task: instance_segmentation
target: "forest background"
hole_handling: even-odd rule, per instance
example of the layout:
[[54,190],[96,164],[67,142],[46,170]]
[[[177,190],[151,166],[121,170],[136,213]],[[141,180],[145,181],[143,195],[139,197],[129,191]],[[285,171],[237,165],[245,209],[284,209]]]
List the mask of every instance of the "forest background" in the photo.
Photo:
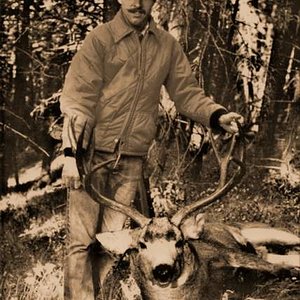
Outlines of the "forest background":
[[[31,287],[49,289],[60,298],[61,289],[55,290],[54,286],[61,286],[61,261],[64,236],[64,216],[65,192],[58,182],[61,165],[57,158],[60,154],[60,126],[62,122],[58,103],[66,72],[73,56],[80,47],[86,35],[97,25],[110,20],[119,8],[117,0],[0,0],[0,81],[1,85],[0,102],[0,187],[1,241],[0,282],[0,299],[18,299],[21,290],[25,299],[37,292]],[[242,185],[221,204],[211,209],[211,218],[226,221],[261,221],[288,229],[299,234],[300,208],[299,200],[300,186],[300,98],[300,33],[300,3],[296,0],[224,0],[157,0],[152,14],[158,24],[173,35],[183,46],[199,84],[207,94],[231,110],[240,112],[245,117],[248,128],[254,135],[247,147],[247,175]],[[157,138],[149,154],[150,186],[153,198],[162,196],[171,200],[171,208],[210,189],[210,183],[215,181],[217,172],[211,165],[206,145],[207,140],[206,129],[178,115],[166,93],[162,90],[160,128]],[[53,286],[38,286],[52,274]],[[39,163],[39,174],[32,179],[33,170],[29,168]],[[13,260],[8,254],[14,254]]]

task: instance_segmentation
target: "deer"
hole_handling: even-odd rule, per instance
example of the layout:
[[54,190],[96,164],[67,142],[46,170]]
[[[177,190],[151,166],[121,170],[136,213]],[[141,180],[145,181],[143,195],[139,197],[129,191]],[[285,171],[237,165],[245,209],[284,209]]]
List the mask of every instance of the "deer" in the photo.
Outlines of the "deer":
[[[210,223],[205,221],[205,216],[202,212],[196,213],[217,201],[239,183],[245,173],[244,152],[244,145],[241,134],[231,136],[225,154],[221,155],[217,150],[216,143],[212,137],[212,146],[220,166],[220,174],[219,185],[213,193],[197,200],[182,208],[171,217],[161,216],[150,218],[145,216],[133,207],[124,205],[106,197],[94,187],[92,182],[93,174],[105,165],[114,162],[114,158],[89,169],[84,161],[82,153],[82,146],[83,134],[80,134],[75,151],[78,168],[85,189],[92,199],[99,203],[124,214],[134,221],[137,226],[119,231],[97,233],[96,238],[104,250],[115,258],[116,264],[106,276],[98,299],[107,300],[119,299],[126,300],[144,300],[179,299],[183,300],[204,299],[216,299],[220,297],[213,287],[212,281],[217,282],[210,274],[213,268],[240,267],[246,267],[252,269],[259,269],[263,272],[276,273],[281,267],[273,261],[269,262],[266,255],[262,258],[258,252],[259,247],[275,241],[290,247],[300,246],[300,238],[286,231],[260,226],[236,227],[224,224]],[[298,267],[300,255],[293,257],[293,264],[285,258],[281,259],[281,266],[284,262],[286,268]],[[232,163],[236,166],[234,174],[227,181],[228,168]],[[69,135],[75,141],[75,134],[71,123],[69,127]],[[267,237],[262,240],[259,238],[262,233]],[[238,148],[237,155],[234,148]]]

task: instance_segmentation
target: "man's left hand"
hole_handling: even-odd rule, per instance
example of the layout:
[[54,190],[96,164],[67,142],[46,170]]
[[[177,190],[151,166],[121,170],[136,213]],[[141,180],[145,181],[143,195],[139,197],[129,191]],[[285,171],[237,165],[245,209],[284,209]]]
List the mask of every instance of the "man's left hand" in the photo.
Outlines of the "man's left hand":
[[239,114],[234,112],[230,112],[220,116],[219,121],[219,125],[227,132],[232,134],[237,133],[238,133],[239,129],[237,123],[238,122],[242,124],[244,123],[244,117]]

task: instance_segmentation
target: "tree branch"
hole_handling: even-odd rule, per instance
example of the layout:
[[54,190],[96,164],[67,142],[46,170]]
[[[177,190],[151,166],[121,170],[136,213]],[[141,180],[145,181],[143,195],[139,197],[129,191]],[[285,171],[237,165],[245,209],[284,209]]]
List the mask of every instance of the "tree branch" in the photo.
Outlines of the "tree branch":
[[4,129],[7,129],[11,131],[17,135],[21,137],[31,144],[32,145],[37,149],[42,152],[42,153],[48,157],[50,157],[50,155],[46,150],[41,147],[35,142],[32,139],[16,130],[8,125],[4,124],[5,123],[0,122],[0,125],[4,127]]
[[1,106],[0,109],[1,110],[6,112],[13,116],[19,120],[29,129],[31,129],[30,125],[20,116],[16,114],[10,110],[6,108],[3,106]]

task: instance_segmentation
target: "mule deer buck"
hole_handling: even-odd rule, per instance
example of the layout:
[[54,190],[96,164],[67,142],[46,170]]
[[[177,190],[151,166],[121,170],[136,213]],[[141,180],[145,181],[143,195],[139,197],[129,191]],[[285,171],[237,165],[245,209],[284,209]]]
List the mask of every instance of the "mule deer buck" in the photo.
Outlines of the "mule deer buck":
[[[132,229],[126,229],[116,232],[107,232],[99,233],[96,237],[106,251],[117,257],[115,266],[107,275],[101,290],[103,300],[132,300],[147,299],[151,300],[170,299],[177,300],[219,299],[220,295],[215,291],[216,279],[211,277],[212,269],[217,268],[223,268],[227,266],[235,268],[244,267],[269,272],[276,272],[280,267],[269,263],[258,256],[255,247],[265,244],[276,242],[292,247],[300,244],[300,239],[296,236],[289,233],[271,228],[258,226],[234,227],[223,224],[209,223],[205,222],[203,214],[193,214],[196,210],[203,209],[221,197],[234,187],[245,173],[245,166],[243,162],[243,151],[239,151],[238,155],[234,154],[235,145],[240,142],[235,134],[229,143],[228,150],[223,156],[216,152],[221,167],[220,184],[215,192],[188,205],[181,209],[171,218],[165,217],[147,218],[134,208],[126,206],[104,196],[93,186],[92,181],[93,174],[105,165],[114,162],[110,161],[95,166],[88,171],[82,157],[81,150],[82,136],[79,137],[76,155],[79,170],[86,190],[94,200],[126,215],[137,223],[139,227]],[[226,182],[227,171],[230,163],[237,165],[234,175]],[[262,240],[258,240],[262,233],[268,235]],[[298,255],[296,261],[292,266],[297,266]],[[215,143],[212,148],[216,151]],[[70,135],[74,136],[71,130]]]

